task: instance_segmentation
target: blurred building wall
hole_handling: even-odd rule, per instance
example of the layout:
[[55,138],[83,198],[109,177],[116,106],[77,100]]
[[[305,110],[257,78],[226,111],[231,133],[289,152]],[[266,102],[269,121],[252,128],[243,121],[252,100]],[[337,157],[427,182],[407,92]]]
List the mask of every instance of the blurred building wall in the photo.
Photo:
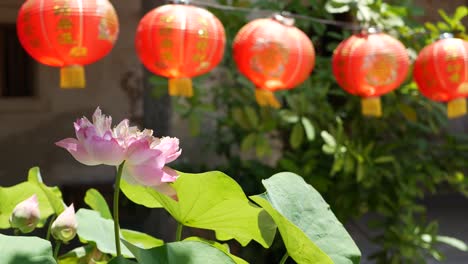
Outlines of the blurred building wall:
[[[118,14],[120,22],[120,35],[115,47],[109,55],[97,63],[86,67],[87,89],[69,90],[60,90],[59,85],[59,69],[40,65],[35,66],[36,76],[36,96],[23,98],[0,97],[0,185],[8,185],[16,183],[26,178],[28,168],[40,165],[45,182],[53,184],[95,181],[106,181],[113,178],[113,168],[100,167],[92,168],[79,164],[64,150],[54,146],[54,142],[66,137],[74,136],[73,121],[83,115],[90,116],[96,107],[100,106],[104,112],[112,115],[116,121],[129,116],[129,101],[120,84],[123,77],[129,70],[142,70],[134,50],[134,37],[141,14],[140,1],[116,0],[112,2]],[[17,13],[23,1],[13,0],[0,0],[0,23],[15,24]]]

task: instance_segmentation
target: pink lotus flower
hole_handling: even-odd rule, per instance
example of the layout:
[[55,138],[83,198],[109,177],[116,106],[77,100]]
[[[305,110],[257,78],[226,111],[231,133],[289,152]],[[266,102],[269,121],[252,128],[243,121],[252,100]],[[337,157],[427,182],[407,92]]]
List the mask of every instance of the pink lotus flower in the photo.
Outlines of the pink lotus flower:
[[17,204],[13,210],[12,214],[10,218],[10,223],[11,227],[19,229],[23,233],[29,233],[33,231],[37,225],[40,219],[40,213],[38,200],[36,194],[34,194],[29,198]]
[[176,193],[168,183],[173,182],[177,179],[178,175],[176,171],[164,165],[173,161],[179,157],[181,153],[179,146],[179,140],[176,138],[165,137],[159,138],[154,137],[152,130],[146,130],[140,131],[132,127],[128,127],[128,123],[123,123],[114,129],[114,134],[119,135],[123,145],[127,145],[126,160],[123,170],[123,177],[129,184],[137,184],[151,187],[162,193],[173,197]]
[[153,136],[153,131],[145,129],[141,131],[136,127],[129,127],[129,120],[124,120],[118,124],[115,128],[111,129],[112,118],[101,114],[101,109],[97,108],[93,116],[93,124],[85,117],[84,117],[75,122],[76,139],[72,138],[63,139],[55,144],[69,151],[74,158],[85,165],[98,165],[102,164],[114,166],[118,166],[125,160],[122,177],[130,184],[137,184],[151,187],[162,193],[172,196],[176,193],[168,183],[173,182],[177,179],[178,175],[176,171],[166,166],[166,164],[172,162],[180,156],[179,139],[167,137],[159,138]]
[[72,204],[64,210],[57,218],[52,224],[51,228],[51,232],[55,239],[65,242],[72,240],[76,235],[78,225],[73,204]]
[[115,166],[120,164],[123,162],[125,155],[125,150],[124,146],[121,146],[114,136],[111,128],[112,118],[102,115],[100,108],[98,107],[93,115],[93,124],[85,117],[78,120],[74,123],[76,138],[67,138],[56,143],[56,145],[65,149],[78,161],[86,165],[92,166],[101,164]]

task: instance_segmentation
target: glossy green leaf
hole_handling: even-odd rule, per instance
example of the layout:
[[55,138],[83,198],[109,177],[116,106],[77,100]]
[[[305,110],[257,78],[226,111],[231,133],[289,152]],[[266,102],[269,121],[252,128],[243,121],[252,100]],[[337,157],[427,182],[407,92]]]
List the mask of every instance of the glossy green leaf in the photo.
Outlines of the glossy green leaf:
[[466,243],[458,239],[453,237],[441,236],[437,236],[436,239],[437,242],[443,243],[450,246],[455,248],[461,251],[465,251],[466,252],[468,251],[468,247]]
[[92,209],[100,213],[101,216],[106,219],[112,219],[112,215],[107,203],[105,199],[100,193],[98,190],[94,189],[89,189],[86,193],[84,200],[87,205]]
[[256,138],[257,138],[257,134],[255,133],[250,133],[242,140],[241,147],[241,151],[245,151],[244,152],[249,150],[255,146]]
[[246,116],[251,128],[254,128],[258,127],[259,121],[259,119],[257,113],[254,108],[247,106],[244,107],[244,112],[245,116]]
[[234,260],[229,257],[226,253],[204,242],[192,241],[186,241],[170,243],[166,244],[163,246],[150,249],[141,249],[125,241],[122,242],[133,252],[139,264],[215,264],[235,264]]
[[357,182],[361,182],[365,177],[366,173],[366,168],[364,164],[365,163],[359,162],[358,161],[356,173],[356,178]]
[[153,237],[144,233],[143,233],[136,231],[125,229],[121,229],[122,237],[127,241],[141,248],[147,249],[163,245],[164,241],[161,240]]
[[247,118],[244,111],[240,108],[234,108],[232,111],[232,116],[239,126],[246,130],[252,129]]
[[222,244],[218,242],[214,241],[207,240],[199,237],[190,237],[188,238],[187,238],[183,241],[196,241],[205,243],[210,245],[222,251],[228,255],[229,257],[233,259],[236,264],[248,264],[248,262],[230,253],[229,245],[227,244]]
[[279,113],[282,120],[289,123],[297,123],[299,120],[299,116],[295,113],[292,111],[288,109],[282,109]]
[[249,202],[241,187],[233,179],[221,172],[214,171],[200,174],[192,174],[180,173],[180,176],[173,186],[176,190],[178,195],[178,202],[149,188],[147,190],[178,222],[186,226],[198,228],[214,230],[216,234],[217,239],[223,241],[233,239],[237,240],[243,246],[247,245],[251,240],[255,240],[263,246],[268,247],[272,244],[276,230],[276,226],[270,217],[263,209],[256,206]]
[[271,206],[270,202],[267,199],[267,195],[259,195],[257,196],[251,196],[250,198],[265,209],[275,221],[277,225],[282,238],[289,255],[292,258],[298,263],[311,264],[315,263],[332,264],[332,260],[316,245],[310,240],[304,232]]
[[398,106],[398,107],[400,111],[403,115],[404,117],[410,121],[416,122],[417,120],[418,119],[416,110],[412,107],[406,104],[400,103]]
[[468,7],[466,6],[458,6],[453,16],[453,20],[458,21],[460,21],[467,16],[468,16]]
[[89,244],[84,246],[76,248],[72,250],[61,256],[58,260],[59,264],[78,264],[99,263],[103,262],[106,263],[109,259],[108,255],[103,253],[98,250],[94,244]]
[[71,264],[80,263],[80,261],[85,259],[88,256],[92,254],[92,253],[96,248],[94,245],[90,244],[84,246],[76,248],[59,257],[58,263],[61,264]]
[[304,131],[301,124],[300,123],[296,123],[293,127],[290,137],[290,143],[292,148],[296,149],[302,144],[304,137]]
[[28,182],[34,183],[35,184],[40,187],[43,193],[44,193],[53,209],[56,215],[58,215],[64,211],[65,209],[65,205],[62,199],[62,195],[61,192],[58,187],[49,187],[44,184],[41,175],[39,167],[34,167],[29,170],[28,175]]
[[305,118],[307,117],[302,117],[301,120],[302,125],[304,129],[306,137],[308,141],[313,141],[315,138],[315,129],[313,125],[310,120],[311,119]]
[[121,181],[120,187],[125,196],[133,202],[137,204],[142,205],[149,208],[161,208],[162,206],[153,196],[151,193],[155,191],[140,185],[134,185],[127,183],[123,178]]
[[[98,249],[102,252],[114,255],[116,255],[115,243],[114,234],[114,224],[112,220],[103,218],[98,212],[92,210],[86,209],[81,209],[76,213],[76,217],[78,225],[77,233],[79,237],[81,242],[85,243],[87,242],[91,242],[95,243]],[[127,257],[132,257],[131,252],[124,246],[122,246],[122,254]]]
[[266,135],[258,135],[256,142],[256,155],[259,157],[264,157],[267,153],[271,152],[271,148],[270,147],[269,142]]
[[36,237],[8,236],[0,234],[0,257],[1,263],[10,264],[56,264],[52,254],[52,248],[50,242]]
[[325,6],[325,10],[330,13],[334,14],[335,13],[344,13],[349,11],[350,10],[350,6],[348,5],[343,5],[333,4],[333,2],[329,1],[328,1]]
[[324,140],[325,144],[333,148],[336,148],[337,144],[335,139],[331,134],[326,131],[322,131],[321,134],[322,139]]
[[[268,192],[262,196],[253,197],[254,201],[257,202],[269,212],[277,222],[279,217],[283,224],[285,221],[278,216],[282,216],[289,221],[306,234],[308,238],[332,259],[335,264],[352,264],[359,263],[361,254],[359,249],[354,242],[346,230],[333,213],[328,205],[317,191],[311,186],[306,183],[302,177],[292,173],[287,172],[277,174],[262,182]],[[290,238],[290,233],[281,232],[281,226],[277,223],[285,243],[298,238]],[[303,252],[298,255],[306,255],[311,253]],[[266,209],[270,206],[274,207],[275,211],[270,210],[273,208]],[[295,250],[302,247],[294,247]],[[286,240],[283,235],[287,235]],[[296,259],[297,262],[302,263],[302,262]]]
[[[78,222],[78,228],[77,233],[81,242],[91,242],[95,243],[98,249],[102,252],[113,255],[116,255],[114,234],[114,225],[113,220],[102,218],[98,212],[87,209],[81,209],[75,214]],[[131,241],[139,246],[144,248],[158,246],[164,243],[160,240],[145,234],[135,231],[121,229],[121,238],[126,240]],[[122,244],[122,254],[127,257],[133,257],[130,251]]]
[[36,194],[38,199],[41,216],[41,220],[37,227],[42,227],[46,221],[48,217],[59,212],[63,211],[63,203],[60,190],[56,187],[48,187],[42,183],[42,179],[40,177],[39,168],[32,168],[29,172],[28,181],[9,187],[0,187],[0,229],[5,229],[10,228],[9,219],[13,210],[17,204],[29,198],[34,194]]
[[110,260],[111,261],[107,264],[137,264],[137,262],[132,261],[121,256],[120,257],[116,257]]

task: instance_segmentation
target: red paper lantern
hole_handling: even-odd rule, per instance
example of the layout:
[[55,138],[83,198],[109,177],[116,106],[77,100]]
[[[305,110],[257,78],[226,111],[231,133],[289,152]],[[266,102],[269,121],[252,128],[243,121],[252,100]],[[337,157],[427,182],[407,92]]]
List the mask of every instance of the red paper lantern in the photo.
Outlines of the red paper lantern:
[[279,103],[275,98],[272,92],[279,90],[292,89],[302,83],[308,78],[314,67],[315,61],[315,53],[313,45],[309,38],[300,30],[294,26],[294,19],[290,18],[285,15],[276,14],[269,18],[257,19],[252,21],[243,27],[238,33],[234,40],[233,49],[233,53],[234,59],[240,72],[253,82],[257,86],[256,93],[257,102],[262,106],[271,106],[277,108],[281,107]]
[[439,40],[424,48],[419,54],[415,63],[413,75],[416,82],[422,94],[432,100],[442,102],[449,102],[447,110],[448,116],[452,118],[460,116],[466,113],[466,98],[468,95],[468,42],[461,39],[453,38],[448,38]]
[[332,60],[333,68],[333,73],[339,85],[348,93],[362,97],[362,111],[364,115],[375,116],[381,116],[382,112],[379,96],[390,92],[400,86],[406,78],[410,63],[408,54],[402,43],[387,34],[381,33],[371,28],[369,31],[356,34],[341,42],[334,52]]
[[168,4],[154,9],[144,16],[139,24],[136,36],[136,48],[138,56],[147,69],[155,74],[169,78],[169,94],[173,96],[179,95],[189,97],[193,95],[191,78],[209,72],[219,64],[223,57],[226,41],[224,28],[220,21],[211,13],[205,9],[185,4]]
[[20,42],[26,51],[36,60],[45,65],[56,67],[61,67],[61,88],[85,88],[84,65],[94,63],[108,54],[113,47],[118,35],[119,29],[118,19],[115,11],[109,0],[27,0],[20,9],[17,20],[17,31]]

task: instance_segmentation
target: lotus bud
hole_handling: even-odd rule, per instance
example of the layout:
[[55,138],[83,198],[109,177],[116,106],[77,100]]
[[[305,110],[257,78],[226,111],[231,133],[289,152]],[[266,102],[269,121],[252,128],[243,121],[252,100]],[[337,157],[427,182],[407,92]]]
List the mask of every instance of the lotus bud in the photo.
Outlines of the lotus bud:
[[29,233],[33,231],[36,227],[40,219],[40,213],[38,201],[35,193],[34,195],[20,203],[16,205],[14,209],[10,218],[10,224],[12,228],[19,229],[23,233]]
[[62,212],[52,224],[51,228],[51,232],[54,238],[61,241],[66,242],[70,241],[76,236],[77,228],[77,223],[75,215],[74,205],[72,204]]

